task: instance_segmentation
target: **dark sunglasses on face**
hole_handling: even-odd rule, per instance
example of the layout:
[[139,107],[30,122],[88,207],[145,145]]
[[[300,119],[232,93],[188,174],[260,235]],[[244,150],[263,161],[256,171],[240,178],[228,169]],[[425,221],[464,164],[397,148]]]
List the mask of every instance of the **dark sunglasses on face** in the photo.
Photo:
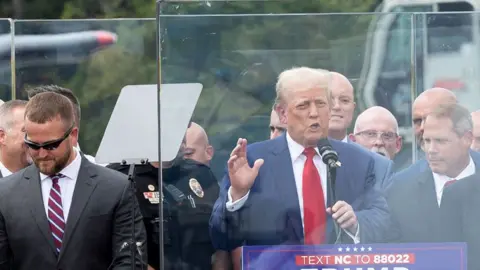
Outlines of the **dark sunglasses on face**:
[[68,138],[73,129],[73,125],[72,125],[63,136],[62,138],[50,141],[43,143],[38,143],[31,141],[27,139],[27,134],[25,134],[25,136],[24,141],[27,146],[33,150],[39,150],[42,148],[49,151],[57,149],[64,140]]

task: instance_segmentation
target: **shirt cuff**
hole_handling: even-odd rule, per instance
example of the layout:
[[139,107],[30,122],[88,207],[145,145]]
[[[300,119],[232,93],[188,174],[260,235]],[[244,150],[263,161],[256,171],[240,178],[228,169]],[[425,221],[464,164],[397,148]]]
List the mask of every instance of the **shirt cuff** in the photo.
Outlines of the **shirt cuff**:
[[354,244],[358,244],[360,243],[360,239],[359,235],[360,225],[358,224],[356,233],[354,234],[356,235],[354,235],[347,230],[344,230],[347,235],[352,238],[352,239],[354,243]]
[[245,203],[249,196],[249,190],[246,195],[239,199],[234,202],[233,201],[231,194],[231,186],[227,192],[228,200],[226,203],[226,207],[227,211],[232,212],[234,212],[240,209]]

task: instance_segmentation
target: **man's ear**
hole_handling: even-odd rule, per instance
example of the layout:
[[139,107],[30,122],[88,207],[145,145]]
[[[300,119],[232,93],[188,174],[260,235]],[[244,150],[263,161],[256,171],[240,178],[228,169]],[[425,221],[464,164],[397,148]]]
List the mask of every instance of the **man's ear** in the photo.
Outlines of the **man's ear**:
[[0,128],[0,144],[3,144],[1,145],[5,144],[6,137],[7,135],[4,129]]
[[281,123],[285,125],[287,124],[287,120],[288,118],[286,109],[284,105],[277,105],[279,104],[275,105],[275,110],[278,116]]
[[349,138],[352,142],[356,142],[356,139],[354,134],[352,133],[351,132],[348,136]]
[[209,145],[208,145],[206,149],[207,154],[209,162],[210,161],[213,159],[213,158],[215,150],[214,150],[213,146]]

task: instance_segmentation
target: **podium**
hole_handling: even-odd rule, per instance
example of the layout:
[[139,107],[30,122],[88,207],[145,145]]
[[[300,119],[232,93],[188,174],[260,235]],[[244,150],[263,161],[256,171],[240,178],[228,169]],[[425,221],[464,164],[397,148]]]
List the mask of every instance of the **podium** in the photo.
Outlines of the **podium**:
[[242,247],[242,270],[344,270],[467,270],[467,250],[466,243],[410,243],[408,244],[370,244],[302,246],[248,246]]

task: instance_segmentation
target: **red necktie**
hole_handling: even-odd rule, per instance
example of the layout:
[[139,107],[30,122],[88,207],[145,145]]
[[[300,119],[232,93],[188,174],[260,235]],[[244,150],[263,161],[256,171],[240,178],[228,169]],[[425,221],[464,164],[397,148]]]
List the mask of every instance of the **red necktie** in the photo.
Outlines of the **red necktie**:
[[65,227],[65,221],[63,213],[63,210],[60,187],[58,183],[59,179],[64,177],[64,175],[59,174],[51,176],[52,184],[52,189],[51,187],[48,203],[48,218],[50,225],[51,232],[54,239],[54,243],[58,253],[60,253],[60,251],[62,244]]
[[325,240],[326,212],[324,195],[321,183],[321,179],[317,169],[313,161],[313,158],[317,152],[312,148],[306,148],[304,154],[307,158],[304,166],[303,175],[303,189],[302,187],[303,197],[304,225],[305,238],[304,243],[307,245],[314,245],[323,244]]
[[455,182],[456,180],[457,179],[453,179],[448,181],[444,184],[444,189]]

